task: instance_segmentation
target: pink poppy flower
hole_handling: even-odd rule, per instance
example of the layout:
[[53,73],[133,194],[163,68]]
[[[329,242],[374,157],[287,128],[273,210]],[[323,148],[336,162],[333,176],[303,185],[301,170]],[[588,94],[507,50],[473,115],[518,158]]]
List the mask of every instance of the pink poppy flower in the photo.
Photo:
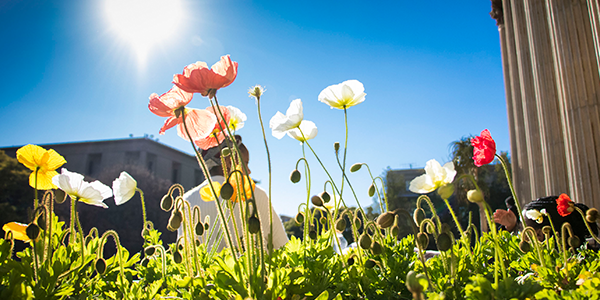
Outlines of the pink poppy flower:
[[478,167],[480,167],[483,165],[491,163],[494,159],[496,151],[496,146],[495,142],[492,138],[490,133],[487,128],[481,132],[481,136],[477,136],[471,139],[472,146],[474,146],[473,155],[474,164]]
[[227,133],[227,127],[230,121],[230,113],[228,109],[223,106],[219,106],[224,118],[224,121],[221,117],[218,111],[214,110],[213,107],[208,107],[206,110],[217,120],[219,120],[218,124],[215,120],[214,126],[211,129],[210,133],[205,137],[194,140],[195,144],[202,149],[206,150],[217,146],[223,142]]
[[570,198],[569,196],[563,193],[559,197],[556,201],[557,203],[557,210],[559,214],[563,217],[565,217],[572,213],[574,210],[574,203]]
[[237,74],[238,62],[232,62],[229,55],[221,57],[220,61],[216,63],[209,69],[206,63],[198,61],[185,67],[182,74],[176,74],[173,78],[173,83],[180,88],[190,93],[199,93],[203,96],[213,97],[218,89],[228,86],[235,80]]
[[[168,117],[158,134],[164,134],[166,130],[178,125],[182,124],[182,119],[181,114],[185,111],[186,124],[193,140],[204,138],[211,133],[217,121],[213,113],[205,110],[195,109],[189,109],[185,107],[192,99],[193,94],[184,91],[175,86],[172,89],[160,96],[155,93],[151,94],[148,106],[151,112],[161,117]],[[190,140],[187,136],[184,126],[178,126],[178,135],[186,140]]]

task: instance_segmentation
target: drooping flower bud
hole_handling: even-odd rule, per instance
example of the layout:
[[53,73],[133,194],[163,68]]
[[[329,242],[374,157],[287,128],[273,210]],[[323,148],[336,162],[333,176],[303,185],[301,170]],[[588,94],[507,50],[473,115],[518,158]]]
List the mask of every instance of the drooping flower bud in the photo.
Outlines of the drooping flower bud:
[[595,208],[591,208],[587,210],[586,215],[586,221],[590,223],[595,223],[598,219],[599,213],[597,209]]
[[172,197],[168,194],[162,197],[160,205],[162,210],[166,211],[170,211],[172,209],[173,205],[173,201]]
[[145,268],[148,266],[149,260],[150,259],[145,258],[143,259],[142,260],[140,264]]
[[543,234],[546,235],[551,235],[549,234],[553,231],[552,230],[551,226],[547,225],[543,227],[542,230]]
[[372,259],[369,259],[365,261],[365,268],[371,269],[372,268],[376,265],[376,261]]
[[302,224],[304,221],[304,219],[305,217],[303,212],[300,212],[296,215],[295,220],[298,224]]
[[449,250],[452,245],[452,241],[448,233],[447,232],[443,232],[439,234],[437,240],[437,246],[439,251],[445,251]]
[[150,246],[144,249],[144,251],[145,255],[147,256],[151,256],[155,254],[156,250],[157,249],[153,246]]
[[359,238],[359,246],[364,249],[369,249],[371,246],[372,241],[370,237],[367,233],[363,233]]
[[437,191],[441,198],[444,199],[449,199],[452,195],[454,192],[454,185],[450,183],[451,184],[446,184],[440,187],[439,187]]
[[202,236],[205,230],[204,229],[204,224],[202,222],[198,222],[195,227],[195,231],[196,235],[201,236]]
[[180,251],[175,251],[175,253],[173,255],[173,259],[175,263],[180,264],[183,260],[182,253],[181,255]]
[[226,181],[221,187],[220,194],[221,198],[228,200],[232,197],[234,193],[234,189],[231,183],[228,182],[230,181]]
[[362,165],[362,163],[356,163],[352,165],[350,169],[351,172],[355,172],[361,169]]
[[354,264],[355,260],[353,256],[350,256],[347,260],[348,265],[350,266]]
[[377,219],[377,223],[381,229],[382,228],[385,229],[393,225],[394,223],[395,218],[395,214],[393,212],[389,212],[389,211],[380,215]]
[[106,266],[106,261],[102,258],[98,258],[95,262],[94,267],[95,265],[95,269],[97,272],[98,273],[102,275],[106,272],[107,264]]
[[579,237],[575,236],[570,236],[568,239],[568,243],[570,247],[574,248],[578,248],[581,244]]
[[325,191],[321,193],[320,196],[325,203],[328,203],[331,199],[331,197],[329,193]]
[[368,193],[369,197],[373,197],[376,191],[375,185],[373,184],[371,184],[368,190]]
[[530,251],[531,250],[531,246],[527,241],[523,240],[519,243],[519,248],[522,252],[526,253]]
[[45,213],[40,215],[39,216],[36,223],[40,228],[42,230],[46,230],[46,222]]
[[480,190],[476,189],[472,190],[469,190],[467,193],[467,200],[473,203],[479,203],[484,201],[484,197],[482,192]]
[[248,220],[248,231],[252,234],[257,234],[260,229],[260,223],[259,219],[255,216],[251,216]]
[[40,229],[39,226],[33,223],[32,223],[28,225],[26,229],[26,233],[29,239],[31,240],[35,240],[39,237],[40,233]]
[[317,195],[315,195],[311,197],[311,200],[312,204],[318,207],[324,206],[323,205],[323,200]]
[[180,227],[183,220],[183,217],[180,211],[174,211],[176,212],[172,213],[168,223],[167,229],[171,231],[175,231]]
[[418,227],[419,226],[425,218],[425,212],[422,208],[418,207],[420,208],[416,208],[413,214],[414,220]]
[[371,246],[371,251],[372,251],[374,255],[378,255],[382,253],[383,252],[382,247],[377,241],[373,241],[372,245]]
[[417,273],[416,272],[411,270],[412,271],[409,271],[406,277],[406,285],[409,291],[415,295],[419,295],[424,289],[424,288],[420,283],[417,277]]
[[422,249],[426,249],[429,243],[429,238],[428,234],[424,232],[421,232],[417,234],[417,238],[416,241],[418,244]]
[[313,228],[312,227],[309,231],[309,238],[313,240],[316,240],[317,238],[317,231]]
[[231,149],[228,147],[224,147],[221,151],[221,156],[224,157],[229,157],[227,156],[231,155]]
[[320,216],[319,222],[324,225],[327,224],[327,218],[323,216],[321,218]]
[[344,231],[346,228],[346,221],[342,216],[341,218],[337,220],[335,226],[337,231]]
[[400,229],[398,225],[393,225],[390,232],[392,236],[396,236],[396,238],[399,234]]
[[296,169],[294,170],[293,170],[290,176],[290,178],[291,182],[296,183],[298,183],[300,181],[301,177],[301,173]]

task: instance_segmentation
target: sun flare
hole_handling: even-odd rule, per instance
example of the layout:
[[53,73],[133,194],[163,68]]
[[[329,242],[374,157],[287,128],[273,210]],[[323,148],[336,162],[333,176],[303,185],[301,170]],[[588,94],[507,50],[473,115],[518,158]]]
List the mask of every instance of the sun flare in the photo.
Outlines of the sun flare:
[[175,34],[180,26],[184,15],[182,4],[180,0],[105,0],[104,11],[107,20],[111,31],[115,32],[121,39],[130,44],[137,56],[139,62],[144,62],[149,53],[152,46],[167,40]]

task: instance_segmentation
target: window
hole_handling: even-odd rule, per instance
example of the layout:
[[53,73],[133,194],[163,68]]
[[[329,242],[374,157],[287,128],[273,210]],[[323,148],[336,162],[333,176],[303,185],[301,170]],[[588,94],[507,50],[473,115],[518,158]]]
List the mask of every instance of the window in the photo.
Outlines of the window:
[[151,153],[147,153],[146,158],[146,166],[150,173],[154,174],[156,170],[156,164],[157,158],[156,154]]
[[102,157],[102,153],[94,153],[92,154],[88,154],[87,165],[87,175],[93,176],[98,174],[100,170],[100,166]]
[[201,184],[204,180],[204,177],[201,171],[202,170],[196,169],[194,175],[195,180],[195,184],[196,186]]
[[171,179],[172,183],[178,183],[180,179],[181,165],[181,163],[175,162],[173,162],[172,165],[172,170]]
[[140,156],[140,151],[129,151],[125,152],[125,164],[132,165],[134,165],[139,164]]

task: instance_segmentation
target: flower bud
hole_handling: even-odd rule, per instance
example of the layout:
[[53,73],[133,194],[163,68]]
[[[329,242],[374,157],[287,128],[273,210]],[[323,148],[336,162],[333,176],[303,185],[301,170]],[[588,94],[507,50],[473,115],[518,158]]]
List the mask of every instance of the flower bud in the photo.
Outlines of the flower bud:
[[180,211],[174,211],[176,212],[172,213],[168,223],[167,229],[168,229],[171,231],[175,231],[180,227],[183,220],[183,217]]
[[40,229],[39,226],[33,223],[30,223],[26,228],[26,233],[27,235],[30,240],[35,240],[39,237],[40,233]]
[[323,216],[321,218],[320,216],[319,222],[324,225],[327,224],[327,218]]
[[173,205],[173,201],[172,197],[168,194],[162,197],[160,205],[161,205],[161,209],[165,211],[169,211],[172,209]]
[[195,227],[195,231],[196,235],[201,236],[202,236],[205,230],[204,229],[204,224],[202,222],[198,222]]
[[551,235],[549,234],[553,231],[552,230],[551,226],[547,225],[543,227],[542,230],[543,234],[546,235]]
[[475,190],[469,190],[467,193],[467,200],[473,203],[479,203],[484,201],[484,196],[482,192],[478,189],[473,189]]
[[231,155],[231,149],[228,147],[224,147],[221,151],[221,156],[224,157],[229,157],[227,156]]
[[260,229],[260,223],[259,219],[255,216],[251,216],[248,220],[247,224],[248,226],[248,231],[252,234],[256,234]]
[[147,256],[151,256],[155,254],[156,250],[157,249],[153,246],[150,246],[144,249],[144,251],[145,255]]
[[440,187],[439,187],[437,191],[441,198],[444,199],[449,199],[452,195],[454,192],[454,185],[452,184],[447,184]]
[[415,223],[418,225],[416,226],[420,226],[420,225],[425,218],[425,213],[423,209],[419,207],[420,208],[416,208],[413,215]]
[[367,259],[369,260],[365,261],[365,268],[371,269],[372,268],[376,265],[376,261],[372,259]]
[[355,260],[353,256],[350,256],[347,260],[348,265],[350,266],[354,264]]
[[173,258],[174,262],[178,264],[182,263],[183,259],[182,254],[181,255],[180,251],[175,251],[174,255],[173,253]]
[[423,287],[419,282],[416,272],[411,270],[412,271],[409,271],[406,277],[406,285],[409,291],[414,294],[419,294],[423,291]]
[[590,223],[595,223],[598,219],[599,214],[597,209],[595,208],[591,208],[587,210],[586,215],[586,221]]
[[98,258],[95,262],[94,267],[95,265],[95,269],[97,272],[98,273],[102,275],[106,272],[107,267],[106,262],[103,258]]
[[296,215],[295,220],[298,224],[302,224],[304,221],[305,217],[303,212],[300,212]]
[[376,191],[375,185],[373,184],[371,184],[368,190],[368,193],[369,197],[373,197]]
[[381,246],[377,241],[373,241],[372,245],[371,246],[371,250],[374,255],[378,255],[382,253],[383,251]]
[[227,181],[221,186],[220,195],[222,199],[224,199],[228,200],[233,196],[234,190],[233,186]]
[[204,228],[205,232],[208,231],[209,227],[210,229],[210,224],[207,222],[204,223]]
[[523,240],[519,243],[519,248],[522,252],[526,253],[530,251],[531,250],[531,246],[527,241]]
[[353,172],[355,172],[361,169],[362,165],[362,163],[356,163],[354,164],[350,167],[350,171]]
[[39,227],[42,230],[46,230],[46,222],[45,213],[40,215],[39,216],[36,223]]
[[362,226],[362,222],[360,218],[357,216],[355,216],[353,221],[356,227],[359,228]]
[[417,238],[416,241],[418,244],[422,249],[426,249],[429,243],[429,237],[427,233],[421,232],[417,234]]
[[313,228],[312,227],[309,231],[309,238],[313,240],[316,240],[317,238],[317,231]]
[[199,239],[196,239],[195,241],[196,247],[200,247],[201,243]]
[[578,248],[581,244],[579,237],[575,236],[570,236],[568,239],[568,243],[570,247],[574,248]]
[[140,264],[144,267],[147,268],[149,261],[147,258],[145,258],[143,259],[142,260]]
[[318,207],[319,207],[323,206],[323,200],[317,195],[315,195],[311,197],[311,200],[312,204]]
[[296,183],[298,183],[300,181],[301,177],[301,173],[296,169],[294,170],[293,170],[290,176],[290,178],[291,182]]
[[398,225],[393,225],[390,232],[392,236],[396,236],[396,238],[399,234],[400,229]]
[[389,211],[380,215],[377,219],[377,223],[381,229],[382,228],[385,229],[393,225],[394,223],[395,218],[395,214],[393,212],[389,212]]
[[56,189],[55,191],[54,189],[54,194],[56,203],[61,204],[66,200],[67,196],[67,194],[63,191],[60,189]]
[[436,231],[436,226],[429,223],[425,225],[425,231],[429,234],[434,234]]
[[447,232],[447,233],[451,231],[450,226],[446,223],[442,223],[441,230],[441,232]]
[[346,228],[346,221],[343,217],[339,219],[336,222],[335,226],[337,231],[344,231]]
[[339,142],[335,142],[334,145],[334,149],[336,153],[338,152],[340,148],[340,144]]
[[331,197],[329,193],[325,191],[321,193],[320,196],[325,203],[328,203],[331,199]]
[[372,241],[370,237],[367,233],[363,233],[359,238],[359,246],[364,249],[369,249],[371,246]]
[[450,249],[452,245],[452,241],[449,234],[447,232],[443,232],[438,235],[437,244],[437,246],[439,251],[446,251]]

